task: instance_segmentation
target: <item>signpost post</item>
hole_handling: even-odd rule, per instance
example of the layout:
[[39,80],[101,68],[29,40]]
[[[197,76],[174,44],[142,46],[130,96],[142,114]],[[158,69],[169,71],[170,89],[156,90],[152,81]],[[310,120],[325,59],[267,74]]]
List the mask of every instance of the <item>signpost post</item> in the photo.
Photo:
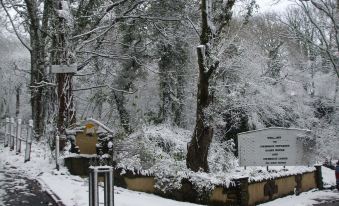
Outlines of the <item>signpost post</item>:
[[56,169],[59,170],[59,164],[58,160],[59,156],[59,138],[60,140],[59,135],[57,135],[55,139],[56,143],[55,141],[55,154],[56,158],[55,156],[56,160]]
[[307,130],[298,129],[278,128],[266,128],[266,129],[251,131],[238,134],[238,148],[239,154],[240,166],[281,166],[304,165],[309,165],[311,160],[310,153],[311,153],[310,148],[305,149]]

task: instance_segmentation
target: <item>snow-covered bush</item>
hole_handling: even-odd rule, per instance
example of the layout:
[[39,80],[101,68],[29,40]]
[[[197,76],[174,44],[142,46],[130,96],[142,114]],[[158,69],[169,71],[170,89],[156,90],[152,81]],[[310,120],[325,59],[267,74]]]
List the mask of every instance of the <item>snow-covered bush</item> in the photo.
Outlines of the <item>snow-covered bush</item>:
[[234,143],[232,141],[222,142],[216,140],[212,142],[209,158],[209,162],[211,170],[211,174],[203,173],[195,173],[187,169],[186,164],[187,144],[191,137],[191,132],[187,130],[182,129],[164,124],[161,125],[144,127],[127,137],[119,141],[116,155],[117,167],[133,171],[137,173],[146,175],[151,174],[155,176],[156,182],[156,188],[164,192],[181,188],[181,183],[184,178],[190,181],[197,190],[203,191],[212,189],[217,180],[212,180],[217,176],[222,177],[217,181],[221,181],[227,172],[234,168],[237,164],[237,160],[233,154]]
[[[117,162],[119,167],[125,168],[127,159],[132,157],[136,157],[140,163],[140,167],[134,169],[141,170],[154,170],[158,168],[163,168],[163,170],[166,170],[169,164],[173,166],[177,164],[181,161],[184,161],[187,153],[186,149],[186,145],[189,140],[190,136],[190,132],[186,130],[181,129],[172,127],[168,125],[160,125],[158,126],[152,126],[144,127],[127,137],[121,140],[117,143],[118,151],[121,151],[117,155]],[[166,164],[163,164],[165,160]]]
[[222,173],[229,171],[237,166],[238,166],[238,159],[234,156],[235,145],[233,140],[221,141],[214,138],[212,141],[209,152],[208,160],[211,173],[219,174]]

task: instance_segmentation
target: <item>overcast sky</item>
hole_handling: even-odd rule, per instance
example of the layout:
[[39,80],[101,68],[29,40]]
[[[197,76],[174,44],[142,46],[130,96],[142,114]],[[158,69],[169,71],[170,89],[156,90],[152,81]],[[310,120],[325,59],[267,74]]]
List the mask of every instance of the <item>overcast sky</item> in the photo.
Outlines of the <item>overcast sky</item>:
[[287,9],[288,6],[293,5],[293,1],[287,0],[279,0],[281,1],[273,0],[257,0],[257,4],[260,6],[259,11],[262,12],[270,11],[283,12]]

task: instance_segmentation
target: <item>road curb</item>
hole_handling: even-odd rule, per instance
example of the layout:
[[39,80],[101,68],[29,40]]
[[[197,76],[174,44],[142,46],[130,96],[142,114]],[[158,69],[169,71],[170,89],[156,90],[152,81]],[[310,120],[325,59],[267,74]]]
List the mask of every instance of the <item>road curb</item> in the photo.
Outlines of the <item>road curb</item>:
[[47,194],[53,199],[58,206],[66,206],[62,201],[60,197],[51,190],[48,186],[41,178],[37,178],[36,181],[41,185],[42,189],[44,189]]

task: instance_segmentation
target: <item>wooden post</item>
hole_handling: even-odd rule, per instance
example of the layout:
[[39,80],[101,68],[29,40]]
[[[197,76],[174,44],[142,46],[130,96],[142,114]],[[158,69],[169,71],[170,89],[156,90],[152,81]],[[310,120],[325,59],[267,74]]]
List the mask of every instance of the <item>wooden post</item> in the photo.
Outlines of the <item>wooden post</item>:
[[9,143],[10,133],[10,119],[8,118],[6,118],[5,123],[5,136],[4,147],[8,147]]
[[15,133],[14,135],[15,129],[15,123],[14,118],[10,118],[10,149],[11,151],[14,150],[14,139]]
[[29,124],[27,130],[26,144],[25,153],[25,162],[30,161],[31,146],[32,142],[32,138],[33,124],[33,120],[29,120]]
[[17,121],[17,125],[16,140],[16,154],[19,154],[21,151],[21,129],[22,121],[23,120],[19,119]]

